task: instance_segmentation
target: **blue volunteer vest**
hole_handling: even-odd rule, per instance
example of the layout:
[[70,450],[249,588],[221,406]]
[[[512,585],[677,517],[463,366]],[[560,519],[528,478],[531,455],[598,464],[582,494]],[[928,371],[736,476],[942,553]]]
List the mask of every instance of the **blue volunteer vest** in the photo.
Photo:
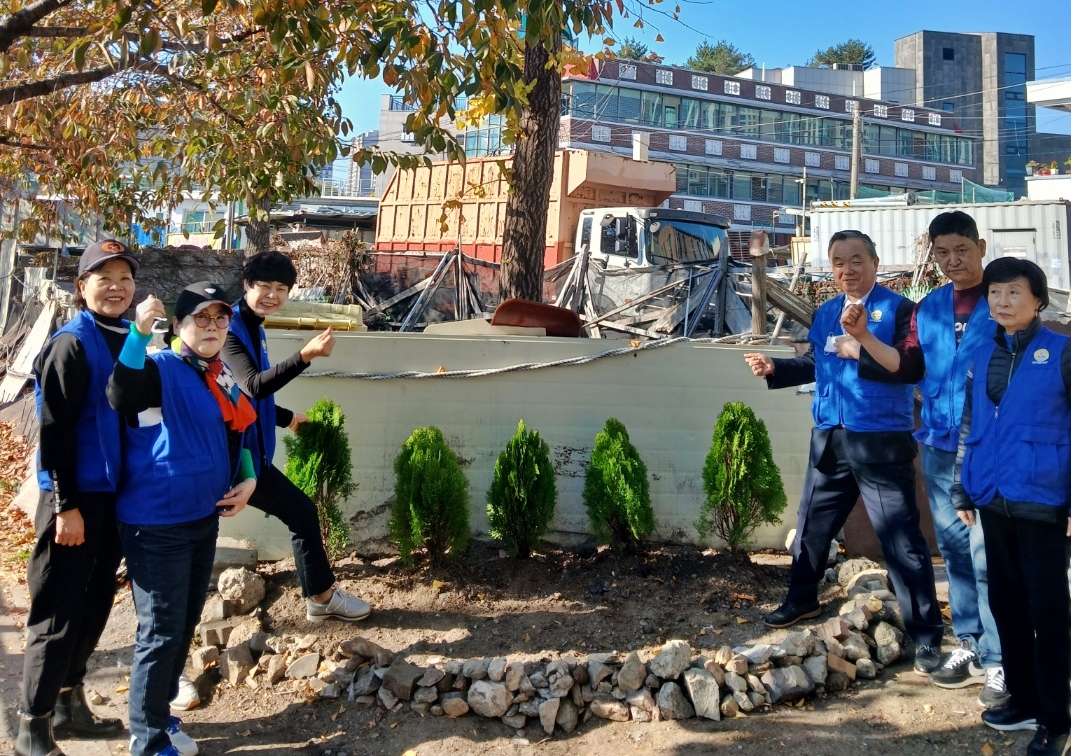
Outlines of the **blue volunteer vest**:
[[927,295],[919,304],[916,314],[916,323],[919,341],[925,359],[925,375],[918,385],[924,399],[921,413],[923,425],[914,435],[921,443],[953,453],[957,448],[965,395],[966,379],[972,356],[980,347],[992,342],[996,329],[996,322],[991,317],[987,301],[983,296],[968,320],[967,327],[957,345],[953,304],[953,284],[947,284]]
[[222,413],[200,374],[171,351],[166,351],[148,356],[159,368],[162,394],[161,410],[162,422],[137,428],[127,428],[122,482],[116,503],[117,519],[131,525],[168,525],[195,521],[216,513],[216,504],[229,488],[237,468],[237,459],[230,454]]
[[[817,429],[828,429],[841,426],[856,432],[909,431],[913,429],[913,386],[873,381],[859,377],[858,361],[839,357],[825,350],[828,337],[844,335],[840,320],[845,300],[843,294],[821,306],[816,313],[808,338],[814,344],[816,388],[812,411]],[[864,305],[868,313],[868,328],[881,342],[892,345],[895,335],[897,308],[903,298],[883,286],[875,286]]]
[[[276,408],[274,394],[261,399],[248,398],[256,411],[257,421],[245,431],[244,446],[251,451],[255,473],[259,476],[262,467],[271,465],[276,445]],[[230,333],[234,334],[257,364],[260,371],[267,371],[271,366],[268,358],[266,335],[262,326],[259,330],[261,348],[258,353],[254,350],[252,338],[241,316],[239,304],[235,304],[232,309],[233,315],[230,327]]]
[[965,441],[966,450],[961,475],[962,485],[976,506],[985,506],[998,494],[1011,501],[1066,508],[1071,500],[1071,412],[1061,371],[1061,355],[1069,339],[1042,327],[1027,347],[999,405],[995,406],[986,392],[986,375],[996,344],[992,341],[974,354],[971,431]]
[[[74,335],[82,345],[90,366],[90,380],[81,412],[74,425],[77,452],[76,465],[76,485],[79,492],[115,492],[119,481],[121,461],[120,438],[120,418],[110,406],[106,396],[106,386],[114,367],[115,359],[109,349],[91,313],[83,310],[55,333],[54,337],[67,332]],[[38,455],[38,483],[41,490],[52,491],[52,480],[49,471],[40,469],[40,459]],[[39,376],[35,376],[35,400],[38,421],[41,417],[42,400]]]

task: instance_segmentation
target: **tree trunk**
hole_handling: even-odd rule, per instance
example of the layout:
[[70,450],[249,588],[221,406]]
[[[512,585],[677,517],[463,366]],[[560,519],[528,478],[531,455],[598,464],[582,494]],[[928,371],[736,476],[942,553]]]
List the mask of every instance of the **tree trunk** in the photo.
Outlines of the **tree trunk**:
[[502,261],[499,287],[502,299],[515,298],[542,302],[542,281],[546,243],[547,214],[560,126],[561,74],[556,66],[548,67],[551,56],[561,51],[561,38],[554,33],[551,40],[537,43],[531,36],[525,41],[524,81],[536,83],[529,95],[529,103],[521,115],[513,163],[512,191],[507,200],[504,219]]
[[271,200],[267,198],[262,198],[257,200],[255,204],[259,211],[254,220],[253,207],[250,207],[250,219],[246,229],[247,241],[247,254],[251,255],[270,250],[270,235],[269,214],[271,206]]

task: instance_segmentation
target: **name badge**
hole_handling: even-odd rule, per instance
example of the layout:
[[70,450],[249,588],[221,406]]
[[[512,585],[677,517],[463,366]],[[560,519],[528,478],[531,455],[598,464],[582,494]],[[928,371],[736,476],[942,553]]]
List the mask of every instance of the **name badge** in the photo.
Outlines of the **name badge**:
[[832,353],[836,352],[836,337],[832,334],[828,334],[824,349],[825,353]]

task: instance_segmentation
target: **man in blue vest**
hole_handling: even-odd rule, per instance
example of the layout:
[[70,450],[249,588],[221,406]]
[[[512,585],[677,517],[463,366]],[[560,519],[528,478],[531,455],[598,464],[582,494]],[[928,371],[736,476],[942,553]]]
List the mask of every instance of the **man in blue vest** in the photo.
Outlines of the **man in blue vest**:
[[756,352],[743,355],[755,376],[765,377],[771,389],[816,382],[809,464],[801,498],[788,594],[783,604],[763,620],[768,626],[782,628],[819,615],[818,591],[832,538],[841,529],[860,495],[879,539],[906,627],[916,646],[915,671],[930,675],[940,664],[939,647],[943,631],[928,548],[922,534],[915,492],[912,386],[904,384],[875,361],[857,339],[847,334],[845,323],[860,323],[882,343],[892,345],[903,341],[909,326],[913,303],[876,283],[878,257],[872,240],[862,232],[849,230],[835,233],[830,239],[829,254],[834,280],[843,293],[819,307],[809,332],[810,350],[795,359],[774,359]]
[[944,559],[949,585],[949,600],[954,632],[961,643],[931,676],[933,684],[947,688],[984,685],[978,702],[988,709],[1008,702],[1000,643],[989,601],[985,550],[981,527],[968,527],[960,518],[951,500],[951,490],[962,415],[967,373],[975,350],[992,342],[996,328],[982,289],[983,263],[986,247],[973,218],[960,210],[936,215],[928,229],[933,257],[949,282],[929,294],[916,306],[907,336],[896,349],[874,341],[873,336],[860,332],[858,339],[878,363],[910,383],[924,370],[925,374],[919,385],[923,398],[921,427],[914,436],[921,442],[921,460],[939,549]]

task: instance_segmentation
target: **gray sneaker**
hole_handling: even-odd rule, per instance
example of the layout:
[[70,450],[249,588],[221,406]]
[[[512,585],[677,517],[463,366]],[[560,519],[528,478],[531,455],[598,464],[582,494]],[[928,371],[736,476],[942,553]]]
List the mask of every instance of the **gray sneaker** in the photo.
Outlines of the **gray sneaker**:
[[324,604],[318,603],[311,598],[307,598],[307,620],[311,622],[320,622],[330,619],[352,622],[364,620],[371,614],[371,609],[368,603],[361,599],[350,595],[336,586],[329,601]]
[[980,665],[978,655],[968,640],[964,640],[943,662],[940,667],[931,674],[931,682],[938,687],[951,689],[965,687],[971,685],[984,685],[986,674]]
[[978,697],[978,702],[984,709],[991,709],[1006,705],[1011,701],[1011,697],[1006,688],[1005,677],[1003,667],[985,668],[985,685]]

